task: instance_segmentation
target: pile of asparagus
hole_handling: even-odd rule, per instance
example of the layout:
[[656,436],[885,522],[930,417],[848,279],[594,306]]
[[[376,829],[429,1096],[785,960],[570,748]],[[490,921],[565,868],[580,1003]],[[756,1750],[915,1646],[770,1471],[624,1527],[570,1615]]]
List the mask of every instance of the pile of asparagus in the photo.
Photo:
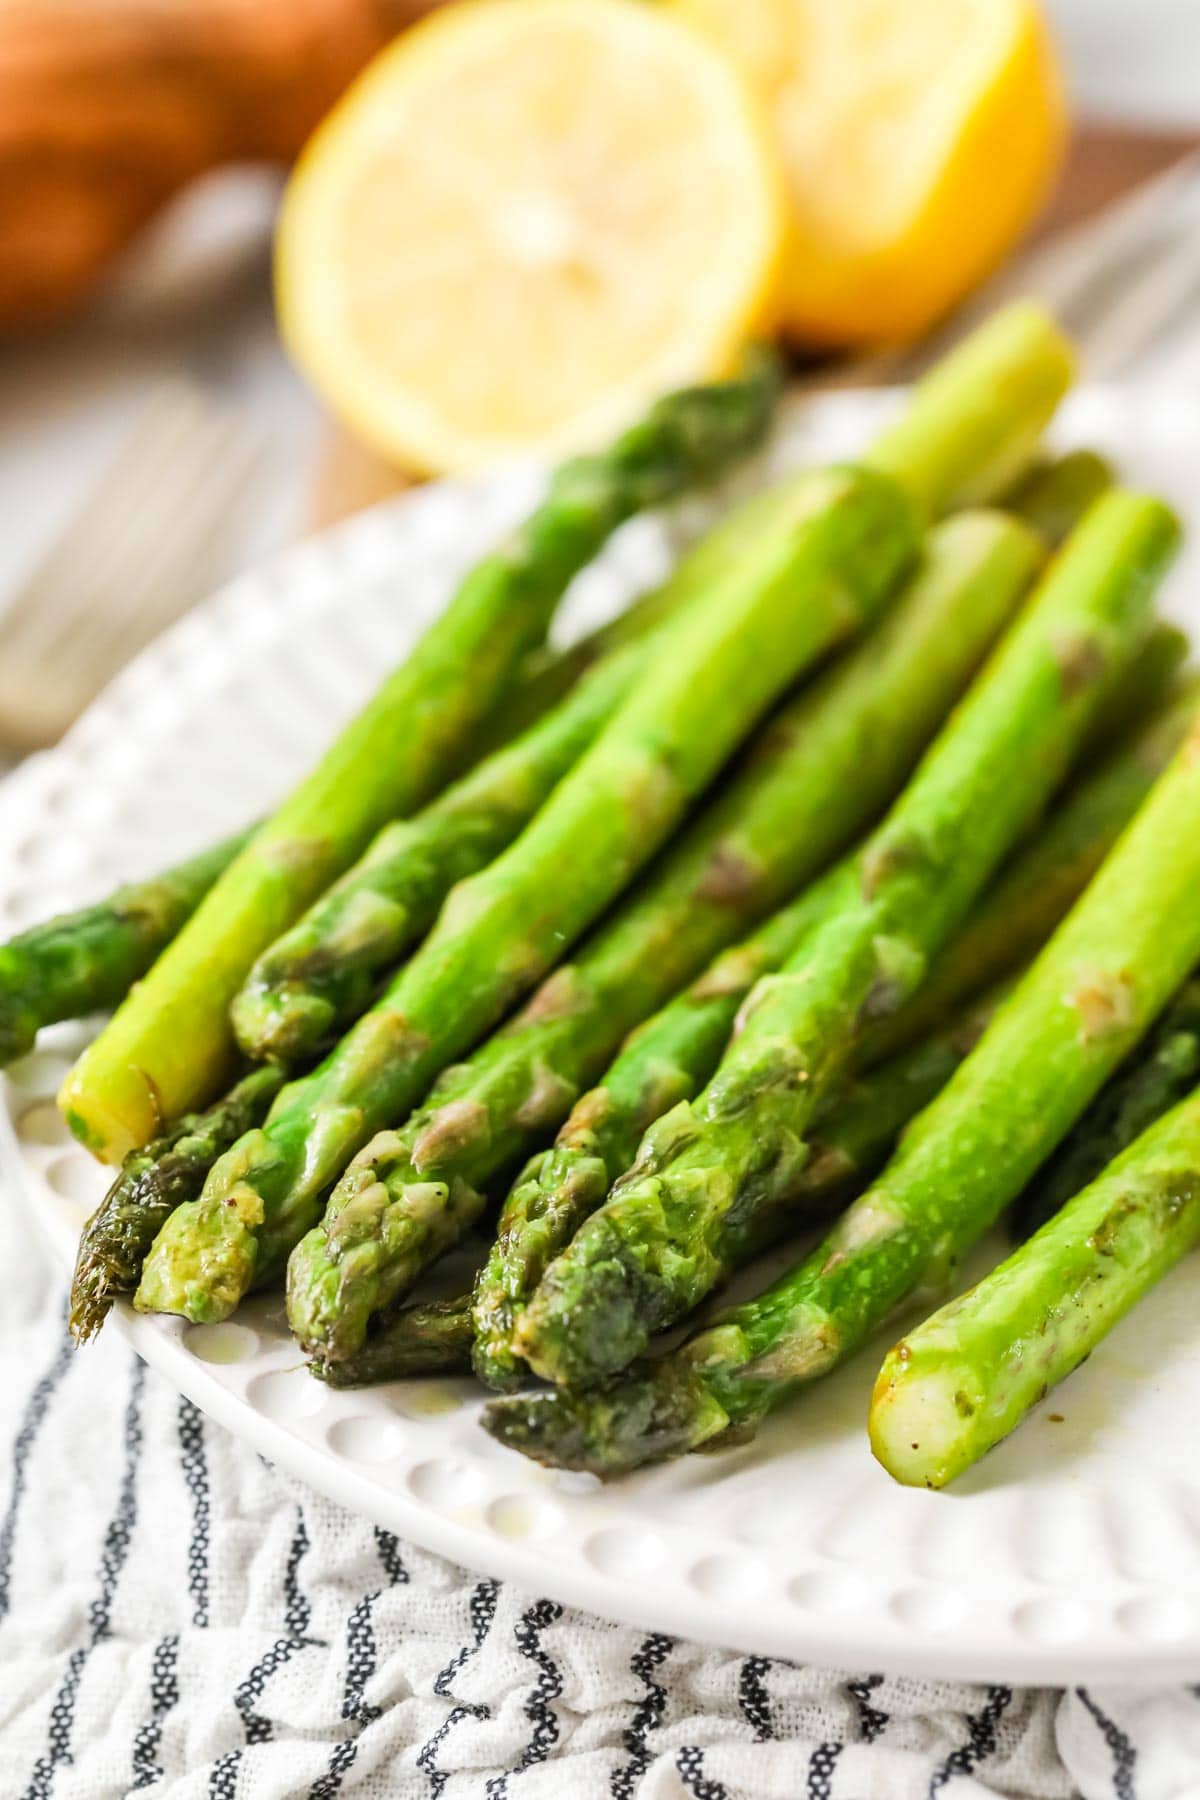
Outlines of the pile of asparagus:
[[[526,523],[472,572],[408,658],[272,818],[189,863],[0,947],[0,1054],[22,1056],[43,1025],[116,1007],[61,1095],[72,1131],[119,1174],[81,1236],[70,1320],[82,1342],[119,1299],[205,1323],[226,1318],[249,1292],[286,1282],[288,1318],[316,1376],[340,1386],[469,1367],[497,1397],[483,1417],[496,1439],[544,1462],[607,1474],[749,1434],[766,1413],[849,1355],[903,1305],[947,1290],[965,1253],[1009,1207],[1024,1239],[1000,1268],[910,1333],[886,1358],[870,1413],[874,1453],[899,1480],[941,1485],[999,1440],[1200,1235],[1200,991],[1191,975],[1200,957],[1200,691],[1153,602],[1179,533],[1165,504],[1118,488],[1108,466],[1086,450],[1049,461],[1039,441],[1073,374],[1070,348],[1042,312],[1011,308],[953,352],[857,463],[803,471],[729,512],[658,590],[566,652],[546,637],[568,584],[623,521],[716,476],[766,436],[780,384],[775,364],[757,357],[734,379],[668,395],[605,452],[563,465]],[[828,1234],[762,1293],[700,1324],[696,1309],[765,1248],[817,1226]],[[471,1290],[436,1301],[416,1291],[431,1265],[484,1230],[490,1237]]]

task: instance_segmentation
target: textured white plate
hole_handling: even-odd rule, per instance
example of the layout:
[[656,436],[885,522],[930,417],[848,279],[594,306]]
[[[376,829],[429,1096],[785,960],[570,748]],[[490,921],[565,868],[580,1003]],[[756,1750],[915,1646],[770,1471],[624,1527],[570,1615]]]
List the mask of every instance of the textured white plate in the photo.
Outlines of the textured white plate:
[[[468,1382],[417,1382],[336,1395],[306,1376],[274,1298],[215,1328],[122,1316],[116,1322],[139,1352],[222,1424],[344,1505],[459,1561],[617,1618],[749,1651],[848,1665],[1011,1680],[1156,1679],[1200,1671],[1200,1263],[1179,1270],[1016,1435],[948,1496],[898,1489],[870,1459],[862,1419],[878,1358],[870,1352],[771,1422],[753,1445],[712,1458],[693,1457],[602,1490],[591,1478],[549,1475],[492,1443],[475,1424],[479,1396]],[[350,524],[229,588],[140,658],[57,751],[30,764],[0,795],[0,934],[103,891],[121,874],[146,871],[251,816],[285,787],[441,602],[457,572],[530,502],[538,477],[519,473],[472,485],[442,484]],[[60,1126],[51,1096],[86,1031],[63,1026],[8,1075],[0,1151],[68,1264],[79,1223],[107,1180]],[[1165,490],[1200,522],[1200,415],[1164,402],[1088,394],[1071,403],[1060,437],[1110,450],[1133,481]],[[573,597],[577,619],[593,617],[660,575],[676,538],[701,522],[696,508],[663,527],[643,521],[627,529]],[[769,459],[776,468],[861,444],[889,401],[843,395],[812,404],[789,421]],[[1186,565],[1171,585],[1172,608],[1181,616],[1196,588]]]

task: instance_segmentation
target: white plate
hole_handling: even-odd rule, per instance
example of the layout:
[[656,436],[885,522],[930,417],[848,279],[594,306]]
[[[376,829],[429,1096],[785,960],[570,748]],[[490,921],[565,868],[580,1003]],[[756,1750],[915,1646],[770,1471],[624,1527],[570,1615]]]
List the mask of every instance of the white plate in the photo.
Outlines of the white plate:
[[[1194,1677],[1200,1664],[1200,1263],[1178,1269],[1029,1423],[947,1496],[895,1487],[869,1456],[862,1423],[878,1356],[871,1351],[770,1422],[754,1444],[719,1456],[689,1458],[602,1489],[591,1478],[553,1475],[496,1446],[476,1425],[479,1395],[467,1381],[414,1382],[358,1393],[333,1393],[306,1376],[276,1298],[257,1302],[230,1324],[205,1328],[120,1314],[116,1325],[147,1360],[223,1425],[345,1506],[460,1562],[623,1620],[752,1652],[845,1665],[1019,1681]],[[538,478],[522,474],[431,488],[342,528],[234,585],[162,639],[104,696],[60,749],[28,766],[0,797],[6,856],[0,879],[0,933],[105,890],[120,874],[145,871],[256,813],[299,771],[443,599],[456,573],[529,503]],[[51,1096],[85,1030],[62,1026],[9,1075],[0,1148],[68,1265],[79,1224],[107,1179],[61,1128]],[[1185,408],[1087,393],[1070,404],[1060,437],[1111,451],[1133,481],[1164,490],[1200,523],[1200,417]],[[667,529],[643,520],[626,529],[575,595],[577,617],[592,617],[661,573],[674,536],[703,516],[695,506]],[[866,396],[829,396],[793,416],[771,454],[775,468],[862,445],[888,401]],[[1177,615],[1192,593],[1186,568],[1170,588]]]

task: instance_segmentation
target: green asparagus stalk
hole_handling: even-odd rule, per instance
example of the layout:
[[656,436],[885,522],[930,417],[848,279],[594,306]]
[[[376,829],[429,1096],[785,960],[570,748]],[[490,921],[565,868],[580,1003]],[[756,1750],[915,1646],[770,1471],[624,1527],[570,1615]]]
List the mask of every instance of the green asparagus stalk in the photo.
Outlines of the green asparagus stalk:
[[71,1292],[70,1327],[77,1342],[84,1342],[100,1330],[116,1297],[135,1292],[146,1255],[163,1224],[178,1205],[197,1196],[215,1160],[250,1128],[260,1124],[285,1079],[281,1070],[266,1065],[248,1072],[227,1096],[203,1114],[185,1116],[164,1137],[128,1155],[116,1180],[85,1226],[80,1241]]
[[1005,498],[1003,504],[1030,524],[1051,548],[1058,548],[1094,502],[1115,483],[1114,467],[1103,457],[1092,450],[1081,449],[1069,452],[1058,458],[1038,462]]
[[1023,1239],[1039,1229],[1071,1198],[1091,1182],[1152,1123],[1191,1092],[1200,1079],[1200,979],[1193,977],[1184,985],[1145,1042],[1107,1084],[1018,1203],[1013,1234]]
[[[1200,681],[1182,682],[1167,708],[1130,739],[1119,743],[1102,763],[1079,776],[1029,842],[1014,854],[972,914],[934,964],[928,978],[899,1011],[867,1028],[862,1039],[859,1058],[868,1065],[924,1038],[971,996],[1030,958],[1042,946],[1088,884],[1187,734],[1200,701]],[[1124,684],[1112,697],[1121,712],[1127,691]],[[1106,703],[1101,716],[1112,717],[1112,706]]]
[[308,1364],[311,1373],[329,1385],[342,1390],[421,1375],[469,1373],[472,1334],[470,1292],[448,1298],[406,1306],[379,1323],[352,1358],[329,1361],[316,1357]]
[[711,473],[762,437],[778,386],[778,368],[765,357],[743,379],[668,395],[605,453],[568,462],[553,477],[546,499],[507,542],[469,574],[446,610],[314,769],[228,868],[168,950],[85,1055],[66,1084],[61,1103],[73,1131],[104,1160],[116,1161],[160,1132],[163,1124],[212,1099],[230,1073],[235,1052],[228,1008],[256,957],[298,918],[324,888],[359,856],[386,821],[420,806],[443,783],[513,676],[523,655],[541,640],[565,587],[621,521]]
[[[251,1283],[268,1280],[314,1220],[330,1184],[374,1131],[405,1115],[440,1069],[485,1033],[631,879],[764,709],[806,666],[877,613],[915,549],[915,505],[948,505],[985,474],[1010,482],[1015,443],[1026,460],[1035,415],[1039,429],[1069,375],[1070,354],[1052,324],[1035,308],[1018,308],[993,322],[918,390],[908,413],[867,459],[903,471],[903,445],[911,457],[906,486],[868,466],[807,474],[750,503],[759,539],[670,624],[667,646],[593,745],[508,852],[456,889],[432,934],[383,998],[312,1077],[281,1096],[263,1133],[250,1136],[215,1168],[200,1202],[173,1215],[147,1262],[139,1295],[144,1307],[222,1317]],[[730,526],[744,542],[745,515]]]
[[1127,666],[1147,631],[1155,582],[1174,552],[1179,528],[1167,507],[1151,499],[1114,491],[1096,503],[1047,574],[1024,616],[999,649],[883,824],[844,876],[841,893],[782,972],[759,983],[744,1007],[736,1037],[712,1080],[695,1103],[681,1103],[649,1129],[633,1167],[548,1271],[518,1324],[515,1346],[539,1375],[580,1387],[627,1367],[653,1334],[691,1310],[770,1225],[765,1215],[786,1202],[809,1155],[804,1137],[819,1103],[847,1071],[865,1024],[896,1009],[918,989],[936,953],[949,939],[1011,844],[1028,828],[1061,778],[1117,669]]
[[1049,1155],[1200,958],[1200,912],[1192,903],[1200,875],[1200,724],[1193,731],[1086,892],[938,1098],[910,1125],[896,1154],[870,1189],[851,1205],[822,1244],[762,1294],[740,1306],[658,1365],[640,1368],[605,1390],[493,1402],[486,1423],[495,1436],[536,1459],[610,1474],[697,1447],[728,1432],[744,1436],[802,1385],[842,1363],[904,1302],[919,1292],[942,1292],[966,1254]]
[[906,1126],[933,1101],[979,1041],[1010,984],[1004,983],[990,991],[925,1039],[860,1074],[837,1092],[827,1113],[818,1113],[809,1139],[810,1156],[797,1181],[788,1214],[806,1223],[832,1216],[859,1193],[886,1162]]
[[6,1064],[30,1051],[40,1027],[112,1008],[144,974],[252,835],[246,831],[157,876],[121,887],[107,899],[82,910],[60,915],[15,937],[0,948],[0,1064]]
[[972,1289],[943,1307],[890,1351],[878,1378],[869,1413],[869,1435],[875,1456],[899,1482],[942,1489],[1009,1434],[1053,1387],[1076,1368],[1114,1326],[1200,1239],[1200,1094],[1194,1093],[1133,1141],[1118,1158],[1030,1239]]
[[[631,1027],[758,915],[826,863],[895,791],[1013,608],[1037,563],[1038,546],[1022,527],[1000,515],[960,514],[931,533],[925,566],[879,631],[774,718],[722,796],[611,922],[535,996],[517,1021],[436,1086],[429,1100],[403,1127],[373,1140],[345,1173],[324,1223],[293,1254],[289,1268],[289,1316],[300,1341],[330,1354],[353,1352],[371,1312],[392,1306],[430,1252],[446,1248],[482,1208],[489,1185],[556,1124]],[[364,1192],[379,1199],[374,1210],[357,1204]],[[651,1079],[668,1080],[670,1071],[657,1065]],[[431,1209],[443,1238],[431,1233]]]
[[386,825],[365,855],[296,924],[261,955],[233,1004],[233,1022],[239,1042],[246,1054],[290,1064],[314,1059],[368,1007],[383,977],[427,931],[451,886],[482,868],[511,843],[614,712],[643,662],[643,645],[632,644],[596,667],[564,701],[514,743],[496,751],[413,818]]

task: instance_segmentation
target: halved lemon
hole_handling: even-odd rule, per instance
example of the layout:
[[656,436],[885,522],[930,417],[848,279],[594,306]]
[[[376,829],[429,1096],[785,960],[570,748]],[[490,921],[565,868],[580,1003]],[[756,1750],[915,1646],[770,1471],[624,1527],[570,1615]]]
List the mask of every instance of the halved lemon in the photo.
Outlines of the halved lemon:
[[282,331],[296,360],[342,419],[388,457],[426,471],[455,471],[535,451],[552,454],[603,440],[658,392],[682,381],[725,372],[767,311],[787,212],[769,129],[730,60],[680,19],[633,0],[478,0],[438,13],[384,52],[346,95],[307,146],[285,197],[277,245],[277,292]]
[[1043,202],[1065,142],[1065,102],[1054,52],[1035,0],[674,0],[674,10],[706,32],[738,63],[771,114],[787,178],[793,220],[779,303],[786,328],[808,342],[837,345],[912,338],[943,314],[1000,261]]

